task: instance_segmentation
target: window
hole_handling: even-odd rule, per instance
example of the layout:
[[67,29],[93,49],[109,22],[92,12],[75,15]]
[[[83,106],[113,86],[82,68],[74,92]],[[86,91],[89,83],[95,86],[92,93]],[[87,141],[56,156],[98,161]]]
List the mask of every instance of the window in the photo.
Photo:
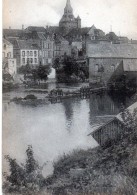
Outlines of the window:
[[7,57],[10,58],[11,58],[11,52],[8,52]]
[[29,56],[29,51],[27,51],[27,56]]
[[37,58],[35,58],[35,62],[37,65]]
[[29,64],[29,58],[27,58],[27,64]]
[[37,51],[34,51],[34,56],[37,56]]
[[30,58],[30,62],[32,65],[33,61],[33,58]]
[[51,58],[51,51],[48,51],[48,58]]
[[22,64],[25,64],[25,58],[22,58]]
[[99,68],[99,65],[97,63],[95,66],[95,72],[98,72]]
[[6,45],[5,43],[3,48],[4,48],[5,51],[6,49]]
[[51,44],[49,42],[48,44],[48,49],[52,48],[51,47]]
[[22,51],[22,55],[24,58],[25,54],[25,51]]
[[33,56],[33,52],[31,50],[30,52],[30,56]]
[[3,58],[5,58],[5,52],[3,52]]
[[113,63],[111,66],[111,71],[114,72],[115,70],[115,65]]

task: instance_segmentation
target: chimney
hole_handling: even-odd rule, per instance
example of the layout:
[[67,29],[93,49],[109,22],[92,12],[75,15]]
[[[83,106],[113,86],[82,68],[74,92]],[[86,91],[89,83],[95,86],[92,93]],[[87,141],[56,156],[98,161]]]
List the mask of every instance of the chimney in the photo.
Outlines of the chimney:
[[24,25],[22,25],[22,30],[24,30]]
[[11,29],[11,26],[9,26],[9,29]]

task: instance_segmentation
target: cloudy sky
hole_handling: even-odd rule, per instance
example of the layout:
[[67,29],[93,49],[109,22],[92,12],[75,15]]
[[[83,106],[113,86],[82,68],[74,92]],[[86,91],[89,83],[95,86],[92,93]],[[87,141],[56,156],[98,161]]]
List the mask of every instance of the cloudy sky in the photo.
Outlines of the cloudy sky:
[[[117,34],[123,36],[127,36],[130,38],[137,38],[137,1],[135,0],[78,0],[71,0],[71,2],[75,16],[80,15],[82,22],[83,27],[95,25],[96,27],[101,29],[108,34],[112,25],[112,30]],[[22,24],[26,27],[30,25],[44,26],[49,25],[57,25],[63,13],[64,8],[67,0],[3,0],[3,27],[7,29],[10,25],[12,29],[13,28],[21,28]]]

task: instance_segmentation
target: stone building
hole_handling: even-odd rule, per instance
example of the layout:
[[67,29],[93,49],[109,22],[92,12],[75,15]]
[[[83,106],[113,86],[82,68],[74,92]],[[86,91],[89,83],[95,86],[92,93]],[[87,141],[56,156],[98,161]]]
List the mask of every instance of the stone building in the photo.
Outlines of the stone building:
[[117,67],[123,59],[137,59],[137,45],[135,44],[88,44],[87,49],[87,55],[89,67],[89,79],[90,83],[107,83],[113,73],[116,69]]
[[59,26],[60,30],[64,32],[64,34],[68,33],[71,29],[76,28],[81,28],[81,20],[79,16],[76,18],[75,18],[73,14],[73,10],[71,6],[70,0],[67,0],[67,1],[66,5],[64,9],[64,13],[59,23]]
[[8,40],[4,39],[3,40],[3,46],[2,55],[3,69],[6,69],[11,76],[13,76],[17,73],[17,69],[16,60],[13,55],[13,46]]

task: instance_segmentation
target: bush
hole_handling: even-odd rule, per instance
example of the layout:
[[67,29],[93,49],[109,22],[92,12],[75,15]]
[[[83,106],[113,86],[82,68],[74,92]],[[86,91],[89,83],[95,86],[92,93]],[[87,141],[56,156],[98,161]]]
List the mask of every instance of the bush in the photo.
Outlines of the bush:
[[17,159],[12,159],[9,155],[5,156],[5,158],[8,162],[9,164],[9,168],[10,174],[4,173],[3,175],[5,179],[4,183],[3,184],[3,189],[6,193],[10,193],[14,192],[15,193],[17,192],[23,194],[34,194],[35,192],[39,192],[45,183],[45,180],[42,175],[40,166],[39,166],[37,161],[34,158],[32,146],[29,145],[26,151],[27,158],[26,161],[25,165],[23,164],[19,165],[16,160]]
[[23,99],[28,100],[36,100],[37,98],[35,95],[31,94],[29,95],[28,95]]

